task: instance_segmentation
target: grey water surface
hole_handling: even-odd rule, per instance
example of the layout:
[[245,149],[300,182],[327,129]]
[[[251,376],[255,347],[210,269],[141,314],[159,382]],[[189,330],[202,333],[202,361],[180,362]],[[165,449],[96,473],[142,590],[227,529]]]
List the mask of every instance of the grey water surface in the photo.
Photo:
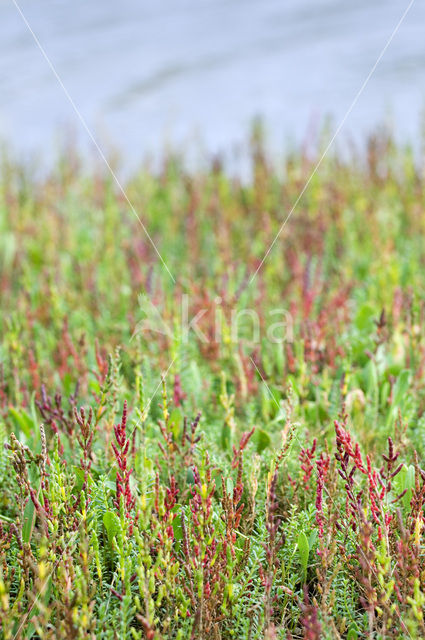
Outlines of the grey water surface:
[[[104,149],[118,148],[128,164],[136,163],[148,153],[157,154],[168,142],[182,150],[197,146],[211,152],[235,150],[245,139],[254,115],[263,116],[272,146],[283,149],[285,141],[302,139],[320,125],[326,115],[332,115],[335,128],[344,116],[409,3],[403,0],[68,0],[19,0],[19,6],[85,122]],[[92,143],[12,0],[0,0],[0,138],[21,154],[47,154],[57,142],[71,134],[90,150]],[[425,95],[425,0],[416,0],[400,27],[345,124],[343,134],[358,139],[378,123],[390,119],[399,138],[414,141],[418,136]]]

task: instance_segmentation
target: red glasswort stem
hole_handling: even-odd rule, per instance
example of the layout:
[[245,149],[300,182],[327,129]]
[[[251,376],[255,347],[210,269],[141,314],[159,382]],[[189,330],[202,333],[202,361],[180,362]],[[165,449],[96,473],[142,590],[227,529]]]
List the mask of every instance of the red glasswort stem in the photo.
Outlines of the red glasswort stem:
[[120,423],[114,426],[114,431],[117,444],[112,443],[112,447],[114,452],[118,468],[116,479],[116,499],[114,503],[119,512],[121,496],[124,498],[124,509],[127,518],[131,520],[130,531],[131,534],[134,521],[131,513],[135,505],[135,498],[132,494],[130,486],[130,478],[132,471],[128,466],[128,456],[130,441],[127,437],[126,433],[127,421],[127,401],[124,401],[122,418]]
[[330,458],[322,452],[319,459],[316,461],[317,471],[316,505],[316,520],[319,530],[319,537],[322,538],[324,533],[324,524],[323,501],[323,492],[330,463]]
[[315,438],[312,445],[310,449],[308,448],[302,448],[299,455],[299,459],[301,463],[301,468],[304,473],[302,480],[303,485],[305,490],[308,490],[310,487],[310,479],[314,468],[313,464],[313,460],[315,456],[316,447],[317,443],[317,439]]

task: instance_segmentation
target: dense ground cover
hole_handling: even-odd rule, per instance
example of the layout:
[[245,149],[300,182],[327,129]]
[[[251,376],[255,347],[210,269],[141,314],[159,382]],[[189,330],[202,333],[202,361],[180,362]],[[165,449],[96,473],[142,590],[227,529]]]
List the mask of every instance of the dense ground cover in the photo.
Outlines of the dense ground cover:
[[176,281],[171,278],[127,203],[107,174],[86,174],[70,153],[43,181],[34,181],[30,172],[3,159],[0,183],[0,287],[1,293],[0,450],[0,613],[4,638],[247,638],[416,638],[425,637],[424,503],[425,499],[424,282],[425,253],[424,170],[415,165],[411,154],[383,135],[369,141],[364,152],[345,159],[337,155],[326,158],[255,278],[251,279],[320,156],[305,151],[289,154],[280,170],[267,159],[258,135],[252,141],[252,179],[244,184],[226,175],[217,161],[203,171],[188,173],[177,158],[167,158],[160,171],[142,170],[125,188]]

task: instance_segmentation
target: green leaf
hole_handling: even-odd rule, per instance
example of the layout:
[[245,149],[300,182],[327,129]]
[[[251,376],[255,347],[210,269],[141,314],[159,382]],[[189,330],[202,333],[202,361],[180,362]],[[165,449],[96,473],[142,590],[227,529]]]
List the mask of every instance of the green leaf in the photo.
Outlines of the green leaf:
[[376,315],[375,309],[369,304],[365,303],[360,307],[358,311],[354,322],[357,329],[362,332],[364,331],[369,333],[373,330],[374,326],[374,319]]
[[392,403],[388,413],[386,425],[388,429],[392,422],[396,417],[399,409],[402,409],[406,396],[409,387],[410,379],[410,370],[404,369],[399,375],[393,389],[393,394]]
[[107,533],[108,539],[111,544],[113,539],[120,530],[120,522],[118,517],[116,513],[112,511],[107,511],[103,516],[103,523],[105,527]]
[[272,400],[268,391],[263,383],[261,386],[261,409],[262,415],[265,421],[269,421],[271,414],[271,404]]
[[[35,522],[36,517],[35,508],[32,500],[30,498],[25,506],[24,513],[24,519],[22,531],[22,535],[23,541],[29,543],[31,540]],[[28,472],[31,483],[33,487],[39,486],[38,469],[34,463],[28,466]],[[38,497],[40,489],[39,488],[36,492]]]
[[390,394],[390,382],[386,381],[382,383],[380,391],[380,404],[383,408],[387,406],[387,402]]
[[409,509],[410,503],[412,496],[412,492],[415,486],[415,469],[413,465],[408,466],[404,465],[400,471],[394,478],[392,483],[393,485],[393,489],[394,497],[401,494],[404,490],[408,489],[400,502],[406,510]]
[[18,429],[24,433],[26,437],[30,437],[31,433],[35,426],[33,420],[30,415],[26,413],[23,409],[19,410],[9,406],[9,414]]
[[230,477],[229,476],[226,480],[226,490],[229,495],[231,495],[233,494],[234,486],[233,479]]
[[298,550],[300,561],[301,566],[303,571],[303,582],[306,582],[307,575],[307,571],[309,555],[309,542],[307,537],[305,533],[301,531],[298,537],[297,546],[298,544]]
[[366,366],[364,370],[366,385],[366,391],[369,398],[371,398],[372,402],[376,405],[378,401],[378,395],[379,391],[378,382],[378,374],[376,365],[374,361],[370,360]]
[[172,426],[173,435],[176,441],[180,437],[181,433],[181,429],[183,421],[183,414],[179,408],[174,408],[170,414],[169,421]]
[[35,508],[33,503],[31,499],[29,499],[25,507],[24,514],[24,521],[22,531],[22,538],[25,543],[29,543],[31,539],[32,535],[33,528],[35,516]]
[[309,550],[311,551],[316,545],[318,536],[318,532],[315,528],[310,535],[308,540],[309,546]]
[[271,443],[271,438],[270,436],[265,430],[261,429],[257,429],[255,434],[256,440],[257,453],[261,453],[266,448],[270,447]]
[[400,406],[403,402],[409,386],[410,376],[410,370],[404,369],[400,374],[394,387],[393,394],[393,405],[396,407]]
[[195,480],[194,477],[193,469],[189,467],[187,470],[186,477],[186,482],[191,485],[193,485]]
[[172,524],[174,536],[174,539],[177,543],[181,541],[183,537],[182,528],[182,511],[180,507],[176,505],[171,512],[176,513],[176,517],[174,519]]
[[356,640],[359,636],[360,632],[358,627],[356,623],[354,621],[350,626],[348,630],[347,636],[347,640]]
[[230,449],[231,445],[231,431],[229,425],[225,422],[223,422],[221,433],[221,446],[223,450],[226,450]]

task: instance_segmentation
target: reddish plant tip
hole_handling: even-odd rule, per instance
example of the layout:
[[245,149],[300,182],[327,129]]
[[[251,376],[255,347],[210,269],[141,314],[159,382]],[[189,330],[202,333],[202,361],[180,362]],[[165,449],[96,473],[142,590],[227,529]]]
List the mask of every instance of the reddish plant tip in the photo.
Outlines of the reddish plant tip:
[[127,402],[124,401],[122,416],[121,422],[114,426],[114,432],[116,440],[116,445],[113,441],[111,444],[112,448],[118,468],[116,476],[116,498],[114,503],[119,513],[120,510],[121,496],[123,496],[124,506],[125,513],[130,522],[130,532],[132,532],[135,520],[134,511],[136,500],[132,493],[130,485],[130,478],[132,471],[128,463],[128,454],[130,445],[130,441],[127,437],[126,431],[127,423]]

